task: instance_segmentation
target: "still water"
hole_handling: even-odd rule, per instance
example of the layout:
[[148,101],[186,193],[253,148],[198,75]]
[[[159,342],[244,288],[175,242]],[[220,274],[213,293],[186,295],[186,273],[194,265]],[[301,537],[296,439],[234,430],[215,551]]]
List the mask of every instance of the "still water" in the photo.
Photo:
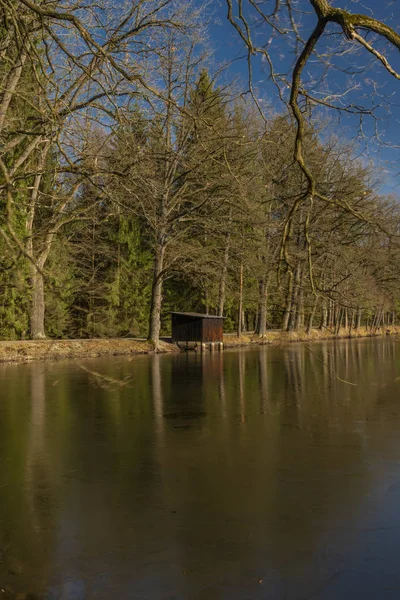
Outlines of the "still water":
[[190,354],[0,366],[0,588],[51,600],[261,600],[400,599],[400,339],[388,338],[230,351],[203,355]]

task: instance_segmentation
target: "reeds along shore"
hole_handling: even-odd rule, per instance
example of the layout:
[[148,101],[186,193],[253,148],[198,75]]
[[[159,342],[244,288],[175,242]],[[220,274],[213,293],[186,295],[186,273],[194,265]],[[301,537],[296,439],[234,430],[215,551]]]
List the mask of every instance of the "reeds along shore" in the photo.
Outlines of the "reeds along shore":
[[309,334],[304,330],[285,332],[279,330],[269,331],[263,336],[259,336],[251,333],[243,334],[240,338],[228,335],[224,336],[224,348],[252,345],[260,345],[275,344],[293,342],[305,342],[320,341],[332,339],[346,339],[376,337],[386,335],[393,335],[400,334],[400,326],[391,326],[386,328],[373,329],[364,327],[350,330],[347,328],[342,328],[337,333],[329,329],[313,329]]
[[[0,363],[20,363],[49,360],[76,359],[85,359],[112,356],[130,356],[148,354],[154,354],[156,351],[153,343],[145,339],[126,339],[47,340],[33,341],[0,341]],[[245,333],[239,337],[228,334],[224,335],[224,348],[230,348],[261,345],[274,345],[292,342],[315,342],[332,339],[361,338],[400,334],[400,327],[393,326],[386,329],[372,330],[368,328],[361,328],[354,330],[342,329],[336,334],[328,329],[324,330],[314,329],[308,334],[304,331],[290,332],[286,333],[279,330],[269,331],[266,335],[261,337],[252,333]],[[176,345],[164,340],[160,342],[156,352],[163,353],[172,353],[181,351]]]

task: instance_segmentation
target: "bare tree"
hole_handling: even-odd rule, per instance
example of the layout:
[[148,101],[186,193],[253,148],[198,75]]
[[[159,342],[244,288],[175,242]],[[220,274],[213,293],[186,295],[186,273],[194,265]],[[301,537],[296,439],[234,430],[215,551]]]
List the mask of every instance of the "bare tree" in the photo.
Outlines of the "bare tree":
[[[192,12],[188,17],[191,27],[189,35],[184,32],[167,32],[152,66],[154,75],[158,81],[163,96],[150,104],[140,104],[138,109],[146,129],[146,141],[140,143],[137,135],[130,135],[129,119],[132,115],[128,112],[126,124],[121,128],[119,160],[126,170],[127,178],[117,178],[115,199],[145,221],[149,232],[154,259],[153,282],[148,335],[157,348],[159,342],[163,287],[166,280],[174,276],[198,272],[205,249],[201,243],[205,221],[215,220],[221,209],[226,204],[231,177],[226,167],[224,154],[229,133],[221,110],[205,112],[204,107],[223,101],[223,97],[212,91],[212,80],[206,84],[201,72],[207,54],[204,50],[204,33],[199,16]],[[209,87],[207,94],[198,93],[198,85]]]
[[[116,12],[113,2],[106,0],[93,6],[71,1],[59,7],[54,3],[38,3],[27,0],[17,3],[12,0],[1,0],[0,11],[4,25],[0,41],[0,51],[5,60],[0,70],[0,191],[5,199],[0,232],[7,246],[16,253],[22,253],[31,264],[32,306],[31,317],[31,333],[34,338],[45,336],[44,315],[44,270],[55,237],[65,224],[81,216],[76,201],[81,186],[89,182],[98,186],[98,165],[82,160],[82,145],[75,135],[88,120],[108,131],[117,120],[122,100],[145,94],[158,98],[163,96],[146,76],[145,57],[157,51],[157,31],[183,30],[182,11],[174,0],[122,2]],[[25,229],[15,226],[21,215],[25,215]]]
[[[227,18],[235,29],[246,50],[249,74],[248,89],[262,114],[263,110],[255,90],[252,75],[254,57],[261,57],[268,71],[269,79],[273,85],[279,98],[290,110],[296,125],[296,134],[293,145],[293,155],[303,175],[304,182],[301,194],[293,201],[291,217],[308,201],[321,202],[327,207],[332,201],[325,193],[307,157],[306,137],[308,117],[324,108],[341,117],[350,116],[352,125],[360,136],[365,136],[369,130],[365,123],[367,116],[372,119],[373,130],[378,142],[382,142],[378,128],[379,112],[383,107],[388,115],[387,100],[379,89],[377,69],[385,70],[389,78],[400,79],[400,75],[391,64],[391,59],[396,60],[392,50],[400,50],[400,36],[395,29],[393,13],[388,9],[386,22],[374,18],[372,9],[369,14],[354,13],[346,9],[334,6],[330,0],[305,0],[299,3],[292,0],[260,0],[226,0],[228,12]],[[375,80],[372,94],[364,94],[360,80],[366,79],[368,73]],[[368,218],[336,196],[334,202],[361,219]],[[289,220],[283,234],[282,243],[284,247],[288,240]],[[303,32],[310,27],[311,14],[314,18],[312,29],[308,35]],[[293,63],[288,58],[288,54],[295,54]],[[283,66],[280,56],[287,55]],[[307,235],[307,245],[312,241]],[[365,58],[372,60],[365,65]]]

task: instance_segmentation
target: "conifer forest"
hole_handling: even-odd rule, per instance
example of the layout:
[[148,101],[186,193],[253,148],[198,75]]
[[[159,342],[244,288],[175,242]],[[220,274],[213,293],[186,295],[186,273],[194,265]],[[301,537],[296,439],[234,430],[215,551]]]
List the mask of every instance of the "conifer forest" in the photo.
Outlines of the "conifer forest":
[[[396,194],[387,190],[384,171],[365,149],[369,135],[375,148],[386,143],[378,130],[385,110],[379,91],[382,79],[399,79],[389,54],[400,49],[400,38],[390,24],[332,7],[327,0],[260,2],[153,0],[83,2],[79,0],[0,0],[0,338],[5,339],[145,337],[156,343],[170,332],[170,311],[191,311],[225,316],[225,332],[255,331],[261,337],[270,329],[295,330],[381,328],[396,325],[400,317],[400,208]],[[213,25],[217,8],[236,44],[225,63],[219,58]],[[351,66],[378,71],[373,93],[353,102],[356,78],[365,78]],[[314,11],[317,24],[303,44],[296,20],[307,19],[306,8]],[[287,76],[274,64],[278,42],[292,52]],[[267,91],[253,78],[254,60],[271,84]],[[336,93],[327,90],[335,70],[339,72]],[[241,71],[232,72],[232,64],[241,53]],[[271,42],[255,46],[262,34]]]

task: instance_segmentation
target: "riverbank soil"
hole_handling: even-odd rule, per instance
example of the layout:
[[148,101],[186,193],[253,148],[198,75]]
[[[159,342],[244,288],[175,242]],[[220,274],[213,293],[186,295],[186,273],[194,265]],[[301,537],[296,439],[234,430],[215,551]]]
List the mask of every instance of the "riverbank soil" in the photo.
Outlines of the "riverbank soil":
[[[149,340],[129,338],[125,339],[52,340],[0,341],[0,363],[16,363],[49,360],[93,358],[104,356],[116,356],[150,354],[156,353],[154,346]],[[343,329],[337,334],[327,330],[313,329],[309,335],[304,331],[285,333],[279,330],[272,330],[262,337],[252,334],[243,334],[240,338],[231,334],[224,335],[224,348],[231,348],[258,345],[273,345],[291,342],[309,342],[329,339],[373,337],[384,335],[400,334],[400,326],[372,332],[368,329],[362,328],[349,334],[348,330]],[[182,351],[175,345],[163,339],[159,346],[157,353],[171,353]]]

